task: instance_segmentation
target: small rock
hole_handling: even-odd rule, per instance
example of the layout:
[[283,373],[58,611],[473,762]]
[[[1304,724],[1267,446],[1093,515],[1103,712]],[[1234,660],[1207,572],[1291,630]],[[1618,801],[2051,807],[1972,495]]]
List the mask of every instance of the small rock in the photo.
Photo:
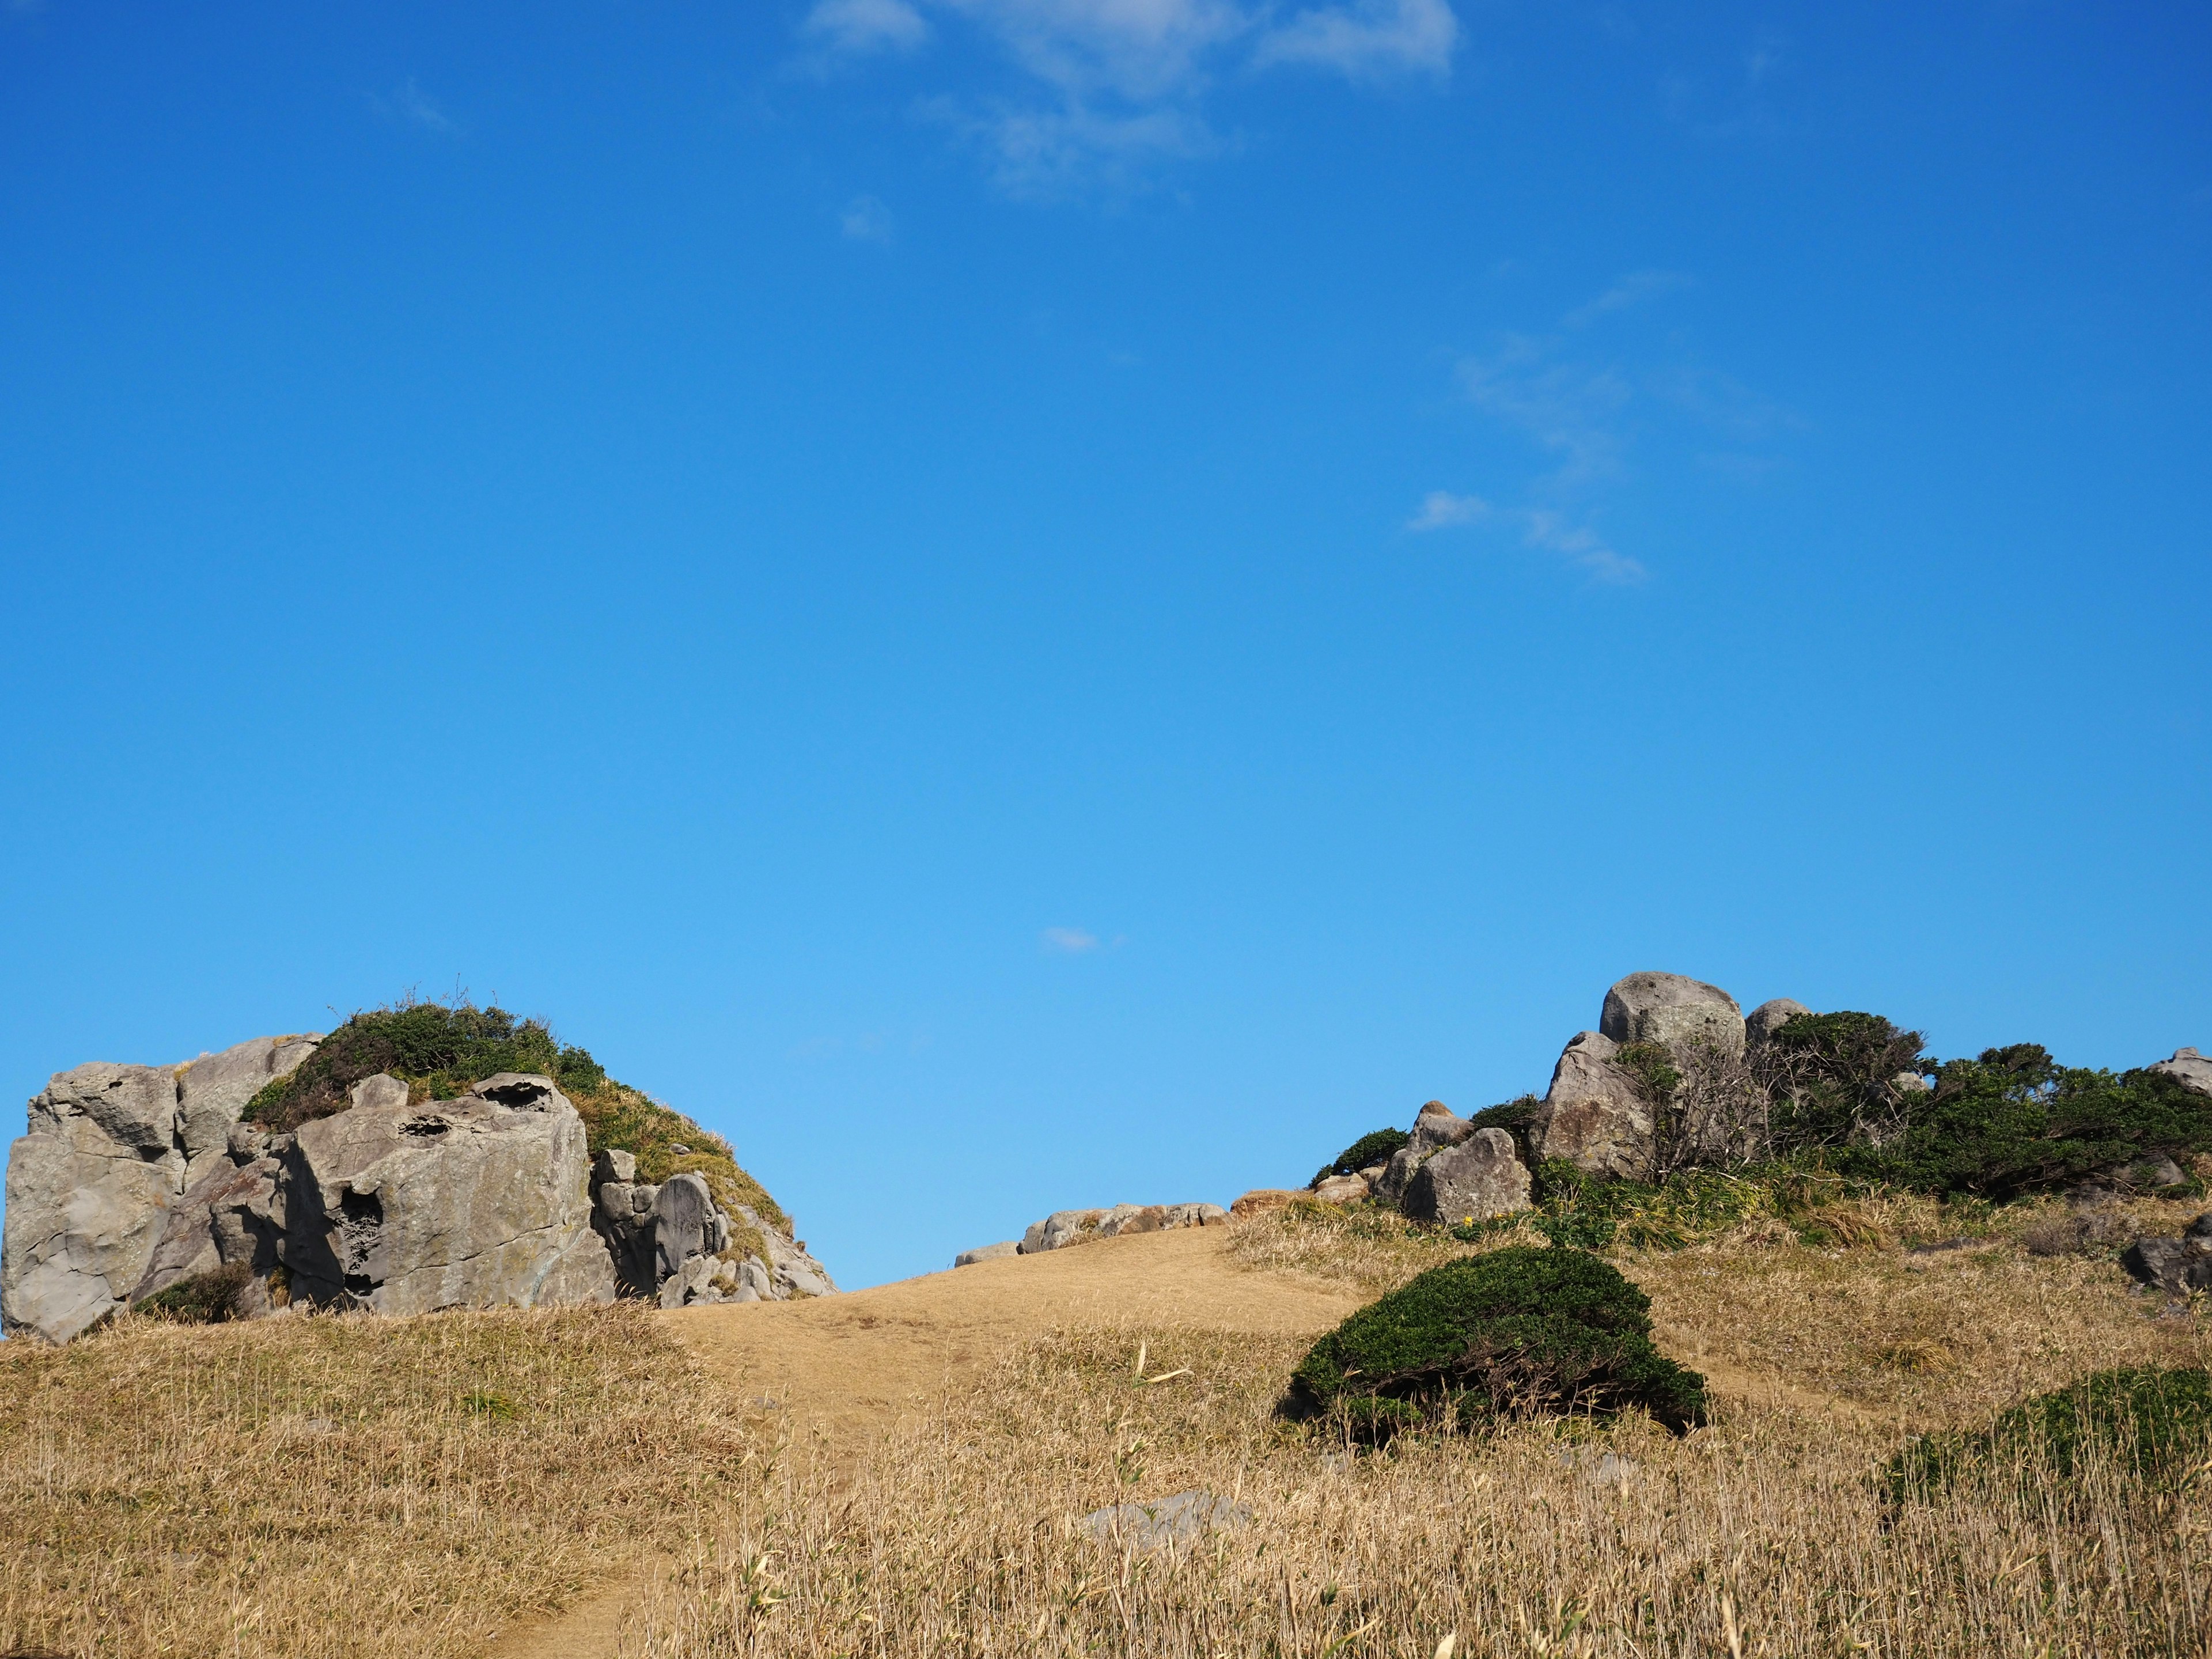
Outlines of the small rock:
[[2206,1060],[2195,1047],[2185,1047],[2177,1049],[2168,1060],[2154,1063],[2148,1070],[2167,1077],[2199,1093],[2212,1094],[2212,1060]]
[[1466,1219],[1485,1218],[1530,1208],[1530,1176],[1518,1159],[1510,1137],[1502,1129],[1487,1127],[1476,1131],[1461,1143],[1436,1152],[1418,1170],[1406,1189],[1401,1206],[1410,1218],[1449,1224]]
[[956,1256],[953,1266],[957,1268],[985,1261],[1010,1258],[1021,1254],[1022,1247],[1018,1241],[1008,1241],[975,1248],[961,1253]]
[[1786,997],[1769,1000],[1753,1010],[1745,1019],[1747,1042],[1753,1047],[1761,1047],[1770,1041],[1776,1031],[1790,1019],[1814,1012],[1804,1005]]
[[1209,1528],[1229,1528],[1242,1526],[1252,1518],[1249,1507],[1197,1489],[1147,1503],[1131,1503],[1103,1508],[1085,1516],[1078,1524],[1081,1531],[1094,1541],[1133,1550],[1152,1551],[1188,1542]]
[[635,1182],[636,1160],[634,1153],[618,1149],[603,1149],[595,1156],[593,1178],[602,1183],[619,1183],[626,1185]]
[[2139,1280],[2171,1296],[2185,1297],[2193,1291],[2212,1290],[2212,1211],[2197,1217],[2180,1238],[2148,1237],[2139,1238],[2121,1257],[2122,1266]]
[[1363,1201],[1370,1196],[1372,1187],[1371,1180],[1364,1174],[1329,1176],[1318,1182],[1313,1189],[1313,1196],[1321,1201],[1336,1205],[1345,1205]]
[[1255,1189],[1246,1193],[1232,1202],[1230,1210],[1231,1216],[1241,1219],[1280,1209],[1307,1195],[1304,1193],[1283,1189]]

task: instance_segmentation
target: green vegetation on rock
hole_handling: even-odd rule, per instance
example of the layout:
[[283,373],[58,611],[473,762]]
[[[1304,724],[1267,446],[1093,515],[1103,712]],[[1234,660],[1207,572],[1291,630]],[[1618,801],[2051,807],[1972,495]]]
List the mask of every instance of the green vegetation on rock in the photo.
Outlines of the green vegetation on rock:
[[1365,1134],[1349,1146],[1331,1164],[1324,1166],[1314,1178],[1315,1183],[1330,1176],[1352,1174],[1388,1160],[1410,1140],[1408,1133],[1390,1127]]
[[1294,1373],[1285,1409],[1298,1415],[1338,1413],[1354,1433],[1381,1439],[1398,1429],[1433,1423],[1470,1428],[1501,1418],[1560,1413],[1610,1414],[1637,1407],[1678,1433],[1705,1419],[1704,1379],[1661,1354],[1651,1342],[1648,1298],[1613,1267],[1581,1251],[1522,1246],[1504,1249],[1431,1269],[1346,1320],[1313,1347]]
[[1917,1437],[1893,1457],[1883,1474],[1883,1486],[1893,1503],[1924,1497],[1970,1476],[2021,1468],[2037,1479],[2068,1480],[2092,1458],[2109,1459],[2136,1477],[2154,1483],[2166,1482],[2201,1467],[2212,1449],[2212,1372],[2200,1368],[2129,1367],[2094,1372],[2060,1389],[2032,1398],[1999,1415],[1988,1429],[1973,1432],[1952,1431]]
[[701,1174],[719,1206],[733,1216],[741,1204],[771,1225],[787,1231],[789,1218],[760,1184],[738,1165],[726,1142],[642,1092],[612,1079],[586,1048],[561,1043],[542,1020],[520,1019],[495,1006],[479,1008],[464,1000],[453,1004],[410,1001],[355,1014],[325,1037],[306,1063],[262,1088],[245,1107],[243,1119],[270,1132],[294,1132],[303,1123],[346,1109],[352,1085],[383,1072],[403,1079],[418,1100],[452,1099],[502,1071],[549,1075],[575,1105],[587,1128],[589,1151],[622,1150],[636,1156],[638,1181],[658,1183],[686,1171]]
[[240,1298],[252,1278],[249,1268],[242,1263],[230,1263],[179,1279],[162,1291],[136,1303],[133,1310],[179,1323],[198,1324],[222,1322],[240,1316]]

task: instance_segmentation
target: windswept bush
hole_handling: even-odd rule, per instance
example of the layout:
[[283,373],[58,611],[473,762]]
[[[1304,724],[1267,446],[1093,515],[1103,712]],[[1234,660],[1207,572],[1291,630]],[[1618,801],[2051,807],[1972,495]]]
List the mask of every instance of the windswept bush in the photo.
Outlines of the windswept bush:
[[1577,1413],[1610,1414],[1637,1407],[1678,1433],[1705,1419],[1704,1379],[1659,1353],[1651,1342],[1648,1298],[1614,1268],[1578,1250],[1509,1247],[1431,1269],[1352,1316],[1314,1346],[1295,1371],[1283,1409],[1299,1417],[1339,1412],[1353,1433],[1380,1440],[1399,1429],[1431,1423],[1466,1428],[1503,1418]]
[[2040,1477],[2064,1480],[2091,1455],[2112,1459],[2136,1477],[2154,1484],[2169,1481],[2202,1466],[2212,1449],[2212,1372],[2200,1368],[2126,1367],[2095,1372],[2056,1391],[2035,1396],[1999,1415],[1986,1431],[1948,1432],[1916,1437],[1892,1458],[1883,1474],[1883,1486],[1893,1504],[1927,1497],[1961,1480],[2024,1468]]
[[1845,1171],[1936,1193],[1965,1192],[1999,1200],[2072,1183],[2091,1175],[2165,1155],[2179,1158],[2212,1148],[2212,1099],[2160,1073],[2060,1067],[2039,1044],[2019,1044],[1984,1051],[1978,1059],[1946,1061],[1937,1069],[1933,1091],[1906,1100],[1902,1129],[1882,1145],[1845,1148],[1838,1161]]
[[1383,1127],[1363,1136],[1348,1146],[1331,1164],[1323,1167],[1315,1176],[1313,1185],[1333,1176],[1349,1175],[1385,1162],[1410,1140],[1408,1133],[1394,1127]]
[[1902,1030],[1878,1014],[1846,1011],[1824,1014],[1800,1014],[1784,1024],[1753,1056],[1753,1067],[1774,1099],[1770,1128],[1774,1146],[1781,1152],[1887,1141],[1901,1128],[1914,1092],[1899,1086],[1899,1077],[1924,1070],[1923,1033]]

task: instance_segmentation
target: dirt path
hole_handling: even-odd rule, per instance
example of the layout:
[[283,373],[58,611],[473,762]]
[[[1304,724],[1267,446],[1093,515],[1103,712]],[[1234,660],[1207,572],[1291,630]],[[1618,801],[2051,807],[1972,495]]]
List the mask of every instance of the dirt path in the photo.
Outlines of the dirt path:
[[[1319,1334],[1369,1298],[1310,1281],[1243,1270],[1224,1255],[1229,1230],[1219,1227],[1115,1238],[1037,1256],[1009,1258],[816,1301],[708,1306],[665,1315],[708,1370],[746,1397],[789,1411],[795,1430],[822,1435],[835,1453],[858,1457],[902,1416],[927,1407],[948,1384],[970,1380],[1002,1355],[1055,1328],[1165,1327],[1264,1334]],[[625,1612],[646,1589],[649,1568],[626,1562],[605,1584],[552,1619],[510,1630],[490,1649],[486,1659],[611,1659]]]

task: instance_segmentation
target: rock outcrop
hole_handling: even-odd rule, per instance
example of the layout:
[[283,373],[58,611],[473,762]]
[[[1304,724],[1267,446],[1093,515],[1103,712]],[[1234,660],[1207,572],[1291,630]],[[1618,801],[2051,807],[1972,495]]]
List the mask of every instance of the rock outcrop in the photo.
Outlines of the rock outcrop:
[[1599,1030],[1616,1044],[1642,1042],[1676,1044],[1701,1040],[1740,1054],[1745,1046],[1746,1024],[1736,1000],[1717,987],[1675,974],[1646,971],[1629,975],[1612,986],[1604,1000]]
[[1498,1127],[1482,1127],[1429,1157],[1414,1173],[1405,1189],[1401,1208],[1411,1218],[1448,1224],[1490,1218],[1530,1208],[1530,1176],[1517,1157],[1510,1135]]
[[125,1304],[189,1271],[178,1261],[214,1266],[221,1261],[208,1205],[230,1190],[228,1133],[255,1091],[313,1052],[312,1036],[262,1038],[179,1066],[93,1063],[57,1074],[29,1105],[27,1133],[9,1148],[4,1236],[0,1237],[0,1328],[64,1342]]
[[1229,1212],[1216,1204],[1189,1203],[1165,1206],[1118,1205],[1108,1209],[1060,1211],[1030,1226],[1018,1247],[1020,1255],[1031,1255],[1106,1237],[1188,1227],[1219,1224],[1229,1219]]
[[453,1309],[612,1301],[617,1287],[610,1255],[591,1228],[586,1128],[573,1103],[545,1077],[500,1073],[456,1099],[410,1104],[406,1084],[381,1074],[353,1085],[350,1109],[305,1123],[279,1158],[287,1219],[277,1252],[289,1271],[292,1294],[319,1304],[355,1306],[393,1315]]
[[2154,1063],[2146,1069],[2169,1078],[2197,1092],[2212,1095],[2212,1060],[2206,1060],[2195,1047],[2185,1047],[2177,1049],[2169,1059]]
[[2191,1291],[2212,1291],[2212,1211],[2198,1216],[2179,1238],[2145,1237],[2138,1239],[2122,1256],[2122,1266],[2142,1282],[2176,1297],[2186,1297]]
[[1407,1143],[1395,1152],[1373,1185],[1375,1194],[1395,1203],[1402,1199],[1419,1169],[1433,1155],[1446,1147],[1456,1146],[1474,1132],[1473,1122],[1455,1114],[1441,1101],[1431,1100],[1424,1104],[1418,1114]]
[[742,1203],[723,1211],[703,1176],[683,1171],[658,1184],[637,1182],[635,1156],[626,1152],[602,1151],[592,1169],[592,1224],[605,1242],[621,1294],[653,1298],[669,1308],[706,1303],[790,1299],[836,1293],[828,1273],[804,1249]]
[[402,1315],[447,1308],[604,1302],[624,1293],[666,1304],[831,1294],[836,1286],[804,1246],[740,1203],[724,1210],[696,1173],[642,1186],[627,1152],[588,1158],[584,1119],[550,1077],[508,1073],[485,1079],[457,1100],[412,1100],[407,1083],[383,1073],[351,1084],[343,1109],[275,1134],[240,1121],[252,1096],[316,1052],[315,1036],[264,1037],[177,1067],[93,1064],[58,1074],[29,1105],[27,1133],[11,1146],[0,1264],[0,1323],[9,1332],[65,1342],[120,1309],[215,1269],[245,1267],[248,1282],[231,1304],[249,1317],[295,1301]]
[[1602,1032],[1583,1031],[1570,1041],[1556,1066],[1550,1086],[1530,1128],[1532,1144],[1540,1159],[1563,1159],[1586,1173],[1611,1178],[1646,1179],[1651,1172],[1653,1126],[1650,1107],[1632,1075],[1613,1063],[1620,1044]]

